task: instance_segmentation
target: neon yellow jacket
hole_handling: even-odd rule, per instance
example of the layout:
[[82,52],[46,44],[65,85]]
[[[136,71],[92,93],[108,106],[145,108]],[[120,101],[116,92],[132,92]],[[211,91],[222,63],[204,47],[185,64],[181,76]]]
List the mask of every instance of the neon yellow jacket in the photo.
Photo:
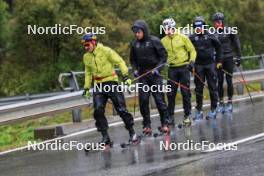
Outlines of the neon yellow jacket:
[[84,54],[83,59],[83,60],[85,67],[85,83],[84,88],[88,90],[91,86],[92,80],[94,80],[94,83],[98,83],[110,81],[118,81],[118,77],[115,71],[115,66],[119,67],[123,76],[127,76],[128,74],[128,69],[124,61],[115,51],[108,47],[107,47],[100,43],[98,43],[94,51],[91,53],[88,52]]
[[173,67],[181,66],[189,64],[192,60],[194,63],[197,54],[195,49],[192,43],[187,36],[184,35],[179,33],[175,33],[171,39],[169,36],[165,36],[161,41],[168,53],[168,61],[167,61],[170,66]]

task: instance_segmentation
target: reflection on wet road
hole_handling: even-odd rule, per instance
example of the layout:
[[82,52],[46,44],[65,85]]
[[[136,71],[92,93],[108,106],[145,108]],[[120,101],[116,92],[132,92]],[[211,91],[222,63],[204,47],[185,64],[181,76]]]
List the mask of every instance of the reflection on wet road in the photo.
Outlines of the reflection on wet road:
[[[188,128],[179,129],[175,128],[172,132],[170,138],[161,137],[155,138],[144,138],[140,145],[123,149],[119,148],[119,143],[127,141],[128,135],[123,126],[117,126],[109,129],[110,134],[115,143],[115,147],[106,152],[92,152],[86,155],[84,151],[79,151],[75,150],[71,151],[29,151],[13,153],[0,157],[0,175],[9,176],[18,175],[22,176],[55,175],[128,175],[217,175],[263,175],[264,171],[262,166],[264,162],[264,138],[238,145],[238,151],[221,151],[208,153],[192,150],[187,151],[179,150],[170,151],[160,150],[160,141],[172,143],[183,143],[188,140],[194,143],[200,143],[207,141],[214,143],[228,143],[250,136],[264,132],[264,98],[256,98],[254,108],[249,101],[242,101],[234,104],[234,110],[233,114],[218,114],[217,119],[196,121],[194,125]],[[78,136],[63,141],[76,140],[83,142],[95,142],[100,139],[100,135],[96,131],[88,134]],[[152,123],[153,129],[157,129],[159,122],[159,118],[153,118]],[[136,129],[139,133],[142,127],[140,122],[136,122]],[[176,123],[182,119],[182,114],[176,114]]]

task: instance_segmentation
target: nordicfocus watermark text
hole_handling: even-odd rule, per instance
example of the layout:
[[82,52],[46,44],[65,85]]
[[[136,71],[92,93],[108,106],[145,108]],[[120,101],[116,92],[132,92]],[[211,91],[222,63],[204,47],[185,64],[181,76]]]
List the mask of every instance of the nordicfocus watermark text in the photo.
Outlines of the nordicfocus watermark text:
[[76,25],[63,26],[62,24],[55,24],[54,26],[50,26],[46,27],[34,25],[28,25],[27,27],[27,31],[28,35],[34,34],[35,36],[36,34],[43,35],[49,34],[60,35],[70,35],[75,33],[80,34],[85,34],[89,33],[98,34],[105,34],[106,32],[106,27],[100,26],[102,27],[90,27],[92,26],[83,27]]
[[95,84],[93,88],[93,92],[141,92],[155,92],[153,93],[160,92],[171,92],[172,90],[171,85],[150,85],[152,86],[145,85],[142,83],[138,83],[130,85],[132,86],[127,86],[123,83],[119,84],[106,85],[100,84]]
[[209,142],[210,141],[203,141],[200,143],[195,142],[192,140],[188,140],[185,142],[179,143],[164,141],[160,141],[160,150],[175,150],[194,151],[205,151],[220,150],[229,151],[233,151],[237,150],[237,144],[227,145],[229,144],[223,143],[217,143],[217,144]]
[[168,31],[172,34],[174,34],[178,32],[182,32],[181,33],[186,35],[193,34],[200,34],[204,33],[215,34],[238,34],[238,28],[236,27],[223,27],[222,29],[218,28],[211,27],[208,25],[202,25],[202,27],[200,28],[193,28],[193,24],[188,24],[184,27],[173,27],[167,28],[169,27],[165,27],[162,25],[160,25],[160,34],[163,34],[164,31],[165,35]]
[[40,151],[48,150],[53,151],[61,151],[82,150],[93,150],[97,151],[101,150],[105,150],[105,144],[103,143],[83,143],[76,141],[62,142],[61,140],[57,140],[49,143],[37,143],[36,141],[32,142],[33,141],[28,141],[27,148],[27,150]]

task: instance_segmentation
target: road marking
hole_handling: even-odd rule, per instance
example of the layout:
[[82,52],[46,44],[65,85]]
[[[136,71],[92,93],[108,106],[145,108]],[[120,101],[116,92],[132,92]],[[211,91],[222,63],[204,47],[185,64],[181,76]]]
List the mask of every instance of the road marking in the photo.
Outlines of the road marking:
[[[87,133],[93,132],[97,130],[96,128],[89,128],[91,129],[84,130],[67,135],[63,136],[48,140],[31,145],[32,146],[36,146],[38,145],[47,143],[52,142],[63,139],[65,139],[76,136]],[[27,144],[26,146],[16,148],[1,152],[0,151],[0,156],[3,155],[13,152],[18,152],[16,151],[24,150],[28,148]],[[238,98],[233,100],[233,102],[236,102],[245,100],[249,100],[251,98],[249,97],[241,97],[243,98]],[[109,125],[110,127],[117,126],[123,124],[123,121],[117,121],[119,122],[110,123]],[[259,98],[264,97],[264,94],[260,95],[255,95],[251,97],[253,98]],[[142,117],[137,117],[139,118],[135,118],[134,121],[139,121],[143,119]],[[183,112],[183,109],[177,109],[179,110],[175,110],[175,113]],[[151,117],[152,118],[159,116],[159,114],[152,114]],[[211,104],[206,104],[202,106],[205,107],[209,107],[210,105]],[[263,134],[262,133],[257,135],[255,136],[257,136]],[[251,139],[248,140],[250,140],[257,139],[255,138]],[[249,138],[245,138],[244,140],[247,139]],[[243,140],[244,139],[240,140],[243,141]],[[239,140],[238,142],[240,142]],[[194,107],[193,108],[194,110]]]
[[[258,138],[264,137],[264,133],[259,133],[259,134],[248,137],[234,142],[228,143],[220,147],[216,147],[216,148],[204,151],[205,152],[209,152],[222,151],[226,151],[224,150],[223,149],[232,147],[232,146],[247,142],[253,140],[254,140]],[[229,150],[225,150],[227,151]]]

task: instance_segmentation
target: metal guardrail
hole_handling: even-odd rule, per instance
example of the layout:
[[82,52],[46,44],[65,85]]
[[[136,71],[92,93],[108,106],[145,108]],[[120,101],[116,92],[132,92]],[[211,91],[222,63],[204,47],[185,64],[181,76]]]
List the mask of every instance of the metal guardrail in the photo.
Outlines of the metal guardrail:
[[[13,104],[0,107],[0,124],[6,124],[19,121],[19,120],[23,120],[31,118],[37,118],[46,115],[53,114],[57,112],[60,112],[68,110],[76,110],[76,108],[81,108],[92,104],[92,99],[86,99],[81,96],[82,95],[82,91],[75,91],[77,92],[73,92],[62,95],[46,98],[38,100],[32,100],[32,101]],[[134,96],[133,95],[126,95],[126,100],[127,98],[131,98]]]
[[[59,80],[62,81],[66,75],[70,80],[70,85],[74,86],[70,88],[73,92],[62,95],[46,98],[38,100],[34,100],[27,102],[13,104],[0,107],[0,124],[4,124],[9,123],[20,120],[31,118],[35,118],[46,115],[53,114],[53,113],[68,110],[73,110],[73,122],[77,122],[81,121],[80,112],[79,108],[92,104],[92,100],[87,100],[81,97],[82,91],[79,90],[79,85],[76,76],[84,73],[82,72],[73,72],[69,73],[65,73],[59,75]],[[262,81],[262,91],[264,88],[264,59],[263,55],[258,55],[260,56],[255,56],[243,57],[243,59],[256,58],[260,58],[260,66],[262,69],[253,70],[249,71],[243,71],[243,75],[244,74],[247,81]],[[233,77],[239,77],[239,73],[235,73]],[[134,96],[132,95],[126,95],[126,99]],[[238,82],[234,84],[242,84]]]
[[[84,71],[80,71],[76,72],[72,71],[71,72],[65,73],[61,73],[59,76],[58,80],[62,89],[65,91],[73,91],[80,90],[78,80],[77,82],[77,77],[80,76],[84,76]],[[264,69],[264,54],[260,54],[262,55],[248,56],[241,57],[242,62],[249,59],[259,59],[259,67],[260,69]],[[64,82],[65,78],[68,78],[69,80],[69,86],[71,87],[66,87],[64,86]],[[131,67],[129,67],[130,72],[131,71]],[[237,71],[239,70],[235,70],[235,72]],[[119,69],[116,70],[119,71]],[[243,66],[242,69],[243,71]]]
[[59,95],[62,95],[68,93],[67,91],[62,91],[64,92],[53,92],[37,94],[28,94],[17,96],[8,97],[0,98],[0,106],[12,104],[17,103],[28,101],[39,99],[48,98],[46,97],[51,97]]

